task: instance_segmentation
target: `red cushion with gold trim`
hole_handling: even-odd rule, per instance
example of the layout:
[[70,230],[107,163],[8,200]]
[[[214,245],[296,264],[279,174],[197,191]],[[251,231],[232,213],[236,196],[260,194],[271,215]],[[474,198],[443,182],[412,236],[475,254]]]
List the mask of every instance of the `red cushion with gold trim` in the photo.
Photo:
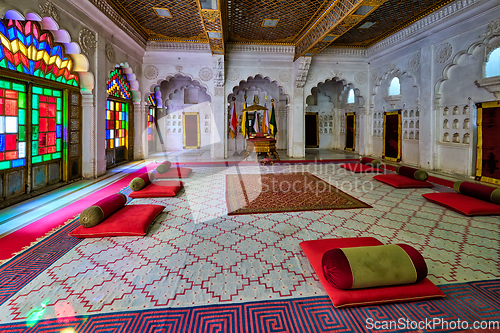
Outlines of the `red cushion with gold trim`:
[[395,174],[389,174],[387,175],[377,175],[372,178],[376,179],[376,180],[387,184],[397,188],[431,188],[435,186],[427,181],[421,181],[406,177],[401,175]]
[[359,163],[349,163],[347,164],[343,164],[339,166],[341,167],[351,171],[355,173],[370,172],[383,172],[383,170],[378,168],[371,167],[371,166]]
[[429,193],[421,195],[428,200],[439,205],[446,207],[464,215],[473,216],[500,215],[500,205],[485,201],[458,193],[449,192],[447,193]]
[[157,205],[128,205],[120,209],[101,222],[100,224],[90,228],[86,228],[81,225],[71,232],[70,233],[71,236],[82,238],[102,237],[115,236],[144,236],[146,233],[149,226],[153,221],[165,208],[165,206]]
[[170,168],[167,172],[162,174],[156,173],[155,175],[155,179],[162,179],[183,178],[188,178],[192,172],[192,168],[184,168],[180,167],[182,168]]
[[157,181],[159,182],[151,183],[141,190],[130,193],[128,197],[135,198],[142,198],[165,197],[172,197],[176,195],[183,187],[183,183],[180,181]]
[[376,304],[425,300],[440,297],[445,297],[445,294],[428,279],[426,278],[419,282],[414,284],[370,288],[364,289],[344,290],[336,288],[327,281],[323,273],[322,260],[324,253],[331,249],[353,247],[382,245],[382,243],[373,237],[360,237],[358,238],[346,238],[315,240],[307,241],[300,243],[301,247],[316,273],[323,287],[331,299],[334,306],[338,308],[342,307],[372,305]]

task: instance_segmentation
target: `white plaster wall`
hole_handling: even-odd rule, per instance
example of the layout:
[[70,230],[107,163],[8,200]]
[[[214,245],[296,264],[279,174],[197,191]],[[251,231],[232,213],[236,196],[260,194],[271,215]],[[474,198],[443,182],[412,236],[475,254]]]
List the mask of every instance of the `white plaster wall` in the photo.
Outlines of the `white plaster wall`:
[[[370,64],[370,87],[371,95],[370,106],[372,143],[370,147],[373,155],[380,156],[382,151],[381,124],[380,114],[385,110],[396,108],[419,110],[419,139],[416,139],[417,128],[413,128],[414,140],[409,139],[411,128],[407,128],[408,138],[403,140],[403,162],[425,168],[442,170],[446,172],[473,175],[475,168],[475,129],[473,125],[475,117],[474,103],[493,100],[494,96],[482,88],[478,88],[474,82],[482,77],[485,49],[497,43],[499,31],[491,28],[491,23],[499,17],[500,7],[498,2],[475,0],[456,1],[434,13],[377,44],[367,50],[367,60]],[[402,99],[392,108],[383,98],[387,92],[388,83],[395,74],[399,76],[402,86]],[[450,142],[443,141],[445,132],[449,134]],[[455,118],[458,122],[458,128],[452,128]],[[444,128],[444,122],[448,118],[449,128]],[[470,128],[463,128],[467,119]],[[454,107],[459,109],[458,114],[453,114]],[[445,107],[449,109],[449,115],[444,114]],[[459,140],[453,141],[454,133]],[[416,119],[408,118],[408,122]]]

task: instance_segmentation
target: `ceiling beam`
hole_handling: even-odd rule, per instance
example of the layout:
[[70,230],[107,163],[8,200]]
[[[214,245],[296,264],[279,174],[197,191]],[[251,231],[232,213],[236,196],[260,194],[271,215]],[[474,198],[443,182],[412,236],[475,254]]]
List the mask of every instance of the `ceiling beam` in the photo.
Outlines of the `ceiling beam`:
[[388,0],[364,0],[360,7],[362,6],[373,7],[369,10],[363,11],[363,15],[357,15],[353,14],[349,16],[342,22],[329,32],[325,38],[321,42],[316,44],[315,49],[316,53],[320,52],[327,47],[337,39],[359,23],[367,17],[380,6]]
[[[350,18],[357,9],[362,5],[365,0],[331,0],[317,20],[313,21],[306,30],[299,38],[296,43],[294,61],[301,56],[311,56],[317,53],[332,42],[327,42],[325,47],[323,40],[330,34],[328,33],[343,23],[348,26],[353,26],[360,22],[359,18],[354,17]],[[369,0],[367,1],[380,2],[381,5],[385,0]]]
[[222,7],[221,7],[223,0],[210,0],[212,4],[209,8],[202,8],[200,0],[196,0],[199,9],[200,17],[203,26],[206,34],[212,54],[223,55],[225,54],[225,31],[222,18],[223,16]]

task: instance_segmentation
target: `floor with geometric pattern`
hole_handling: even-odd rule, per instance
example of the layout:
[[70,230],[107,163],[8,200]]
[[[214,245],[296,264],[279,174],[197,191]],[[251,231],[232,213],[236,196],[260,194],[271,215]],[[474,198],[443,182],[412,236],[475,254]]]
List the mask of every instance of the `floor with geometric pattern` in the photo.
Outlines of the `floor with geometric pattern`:
[[[318,313],[334,311],[315,273],[298,245],[301,241],[326,238],[372,236],[387,244],[405,243],[414,247],[424,255],[429,271],[429,279],[447,290],[460,283],[465,291],[471,284],[465,282],[491,281],[490,297],[483,307],[485,319],[499,319],[499,291],[500,267],[500,226],[498,217],[466,217],[425,200],[421,194],[452,189],[437,185],[432,189],[396,189],[372,179],[373,174],[354,174],[333,164],[326,164],[261,166],[257,165],[237,165],[226,167],[194,167],[191,177],[184,180],[185,188],[175,198],[134,199],[129,204],[160,204],[166,206],[145,237],[113,237],[78,240],[54,241],[52,246],[65,247],[59,255],[47,255],[51,260],[45,269],[36,274],[29,274],[0,296],[0,325],[11,324],[14,331],[23,331],[45,320],[56,332],[72,326],[72,321],[79,321],[78,331],[90,331],[81,320],[95,314],[110,331],[131,331],[130,321],[122,325],[119,319],[137,311],[144,314],[169,309],[168,316],[159,314],[155,318],[175,317],[175,309],[179,309],[180,323],[170,325],[167,319],[160,320],[166,332],[195,331],[194,327],[223,332],[262,331],[369,331],[362,327],[358,328],[347,318],[371,309],[390,309],[387,316],[393,318],[399,308],[417,306],[410,304],[373,307],[345,310],[347,326],[328,326],[331,317],[325,314],[324,321],[315,317],[315,330],[295,323],[287,328],[278,323],[265,321],[257,328],[241,321],[251,315],[238,307],[261,302],[281,302],[297,315],[295,308],[297,302],[320,304]],[[374,208],[253,214],[228,216],[225,198],[225,180],[227,174],[287,173],[305,170]],[[203,325],[183,316],[181,309],[208,309],[215,319],[214,308],[223,307],[236,319],[237,326],[210,326],[210,319]],[[79,223],[75,221],[60,231],[62,239]],[[28,273],[30,260],[25,258],[22,270]],[[300,314],[301,321],[312,323]],[[6,271],[8,261],[1,269]]]

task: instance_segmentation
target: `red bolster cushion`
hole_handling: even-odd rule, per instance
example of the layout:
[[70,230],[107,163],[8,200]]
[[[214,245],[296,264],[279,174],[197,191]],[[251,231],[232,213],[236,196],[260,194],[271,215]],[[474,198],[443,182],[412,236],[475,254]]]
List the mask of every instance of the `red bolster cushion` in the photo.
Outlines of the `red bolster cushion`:
[[428,174],[426,171],[418,169],[405,166],[398,166],[396,170],[397,174],[410,178],[421,181],[426,181],[428,178]]
[[379,160],[367,157],[363,157],[360,159],[360,163],[364,164],[368,164],[376,168],[380,167],[381,163],[381,161]]
[[479,199],[484,201],[491,202],[496,204],[500,204],[500,189],[485,185],[462,181],[458,181],[454,183],[454,188],[456,192],[461,194]]
[[81,225],[87,228],[94,227],[116,211],[123,207],[127,203],[127,198],[124,194],[120,193],[115,193],[98,201],[93,205],[84,210],[80,215],[79,221]]
[[357,247],[341,248],[332,249],[324,253],[322,261],[323,272],[326,280],[335,287],[341,289],[355,289],[416,283],[422,281],[427,275],[428,270],[424,259],[420,253],[411,246],[403,244],[398,244],[394,245],[388,245]]
[[157,173],[162,174],[166,173],[170,168],[171,166],[171,162],[167,161],[165,161],[158,165],[156,169]]
[[129,186],[132,191],[138,191],[142,189],[151,183],[151,179],[154,178],[154,174],[150,173],[144,173],[135,178],[130,182]]

